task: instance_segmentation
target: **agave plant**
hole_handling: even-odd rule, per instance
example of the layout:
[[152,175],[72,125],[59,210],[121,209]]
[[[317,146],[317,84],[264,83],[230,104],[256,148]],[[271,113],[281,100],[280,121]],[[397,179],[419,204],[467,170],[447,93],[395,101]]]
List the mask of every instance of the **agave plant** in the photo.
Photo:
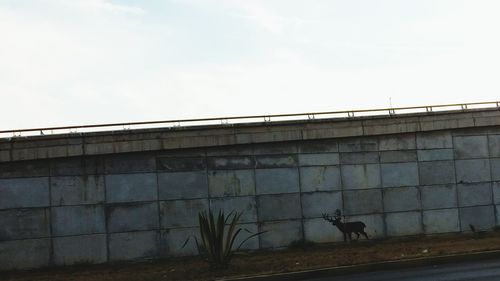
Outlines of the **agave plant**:
[[219,210],[218,214],[215,218],[213,211],[209,209],[208,213],[204,211],[198,214],[199,221],[200,241],[196,238],[195,239],[199,254],[207,260],[212,269],[222,269],[227,268],[234,252],[239,250],[244,243],[250,239],[263,233],[264,232],[253,233],[241,241],[237,247],[233,247],[237,237],[241,234],[242,228],[237,228],[237,225],[243,213],[232,211],[226,217],[222,210]]

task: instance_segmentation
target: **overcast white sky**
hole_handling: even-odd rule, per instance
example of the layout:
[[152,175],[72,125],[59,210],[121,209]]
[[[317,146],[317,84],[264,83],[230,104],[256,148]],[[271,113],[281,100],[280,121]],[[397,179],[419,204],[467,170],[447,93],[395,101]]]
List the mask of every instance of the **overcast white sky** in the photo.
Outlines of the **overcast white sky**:
[[365,108],[388,107],[391,96],[393,106],[402,106],[500,100],[500,1],[414,0],[326,0],[322,1],[274,0],[213,0],[0,0],[0,129],[164,119],[324,111]]

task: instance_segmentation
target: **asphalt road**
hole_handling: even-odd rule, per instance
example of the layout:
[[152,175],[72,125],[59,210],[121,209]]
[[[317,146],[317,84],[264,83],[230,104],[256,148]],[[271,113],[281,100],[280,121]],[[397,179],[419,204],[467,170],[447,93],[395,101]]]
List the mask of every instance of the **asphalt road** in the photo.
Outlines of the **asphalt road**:
[[353,274],[329,278],[308,279],[307,281],[395,281],[480,281],[500,281],[500,259],[489,260],[450,264],[445,264],[433,266],[427,266],[396,270],[371,272],[367,273]]

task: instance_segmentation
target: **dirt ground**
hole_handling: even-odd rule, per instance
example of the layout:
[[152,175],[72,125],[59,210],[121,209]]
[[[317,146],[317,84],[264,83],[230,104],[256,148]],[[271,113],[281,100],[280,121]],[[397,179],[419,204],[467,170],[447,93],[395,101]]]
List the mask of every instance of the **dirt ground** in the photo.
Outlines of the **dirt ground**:
[[81,281],[85,280],[100,281],[118,280],[123,281],[196,280],[212,280],[223,277],[232,277],[305,270],[392,260],[396,260],[427,256],[436,256],[448,254],[465,253],[500,249],[500,233],[494,233],[450,235],[429,237],[416,237],[409,239],[396,239],[361,241],[351,243],[312,245],[296,245],[285,250],[277,251],[257,251],[249,253],[240,253],[233,258],[230,268],[224,271],[216,272],[210,271],[208,266],[204,261],[196,257],[171,259],[151,262],[76,266],[60,268],[52,268],[30,271],[23,271],[0,273],[0,280],[19,281],[62,281],[72,280]]

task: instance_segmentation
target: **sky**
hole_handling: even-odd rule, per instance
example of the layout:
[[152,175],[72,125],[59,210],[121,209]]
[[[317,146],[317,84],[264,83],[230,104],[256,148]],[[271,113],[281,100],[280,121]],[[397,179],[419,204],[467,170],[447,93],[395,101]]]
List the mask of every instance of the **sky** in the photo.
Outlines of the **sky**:
[[500,1],[494,0],[376,0],[216,0],[0,0],[0,130],[37,127],[156,120],[310,112],[411,106],[500,100]]

